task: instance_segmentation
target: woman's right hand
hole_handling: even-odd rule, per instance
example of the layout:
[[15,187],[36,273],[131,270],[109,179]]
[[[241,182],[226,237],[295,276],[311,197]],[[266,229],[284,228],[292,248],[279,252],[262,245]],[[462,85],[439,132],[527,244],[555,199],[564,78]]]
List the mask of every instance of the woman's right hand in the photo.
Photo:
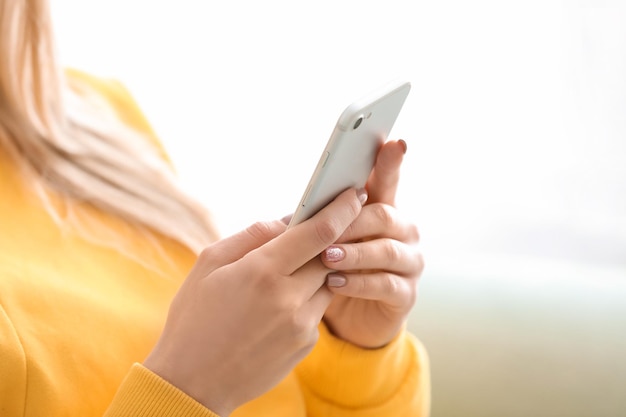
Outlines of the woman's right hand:
[[283,222],[258,223],[235,235],[217,242],[204,250],[172,302],[164,330],[156,346],[145,361],[144,366],[174,385],[219,415],[226,416],[237,407],[267,391],[280,382],[313,347],[318,337],[317,328],[333,296],[324,283],[329,272],[317,255],[337,240],[357,217],[366,198],[364,189],[358,192],[352,189],[343,193],[311,219],[285,231],[286,226]]

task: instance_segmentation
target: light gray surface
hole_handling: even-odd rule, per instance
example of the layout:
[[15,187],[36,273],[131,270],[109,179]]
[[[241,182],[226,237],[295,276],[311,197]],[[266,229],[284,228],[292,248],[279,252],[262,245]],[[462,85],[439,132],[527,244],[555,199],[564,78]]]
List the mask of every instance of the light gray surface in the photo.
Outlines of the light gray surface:
[[618,266],[585,265],[551,260],[505,258],[501,256],[452,256],[446,259],[434,259],[423,275],[418,302],[410,321],[410,328],[427,346],[431,359],[433,386],[433,417],[548,416],[626,416],[626,268]]

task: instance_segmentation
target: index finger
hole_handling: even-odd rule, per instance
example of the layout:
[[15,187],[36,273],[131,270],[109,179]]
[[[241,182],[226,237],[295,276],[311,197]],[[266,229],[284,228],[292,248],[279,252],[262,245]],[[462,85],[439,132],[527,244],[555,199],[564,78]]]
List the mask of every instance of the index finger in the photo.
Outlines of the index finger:
[[283,275],[290,275],[309,261],[318,255],[330,245],[334,243],[358,216],[364,203],[367,199],[367,194],[364,189],[356,190],[352,188],[343,192],[330,203],[311,218],[289,229],[281,235],[258,249],[258,254],[270,259],[270,261],[276,265],[276,269]]

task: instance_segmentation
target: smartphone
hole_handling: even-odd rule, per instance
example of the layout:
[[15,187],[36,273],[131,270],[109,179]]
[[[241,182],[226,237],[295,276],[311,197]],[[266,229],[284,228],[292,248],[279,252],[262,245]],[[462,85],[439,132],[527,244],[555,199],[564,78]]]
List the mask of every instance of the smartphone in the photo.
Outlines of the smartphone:
[[323,151],[315,169],[289,224],[292,227],[309,218],[325,206],[344,190],[352,187],[363,188],[374,166],[378,150],[387,139],[411,88],[410,81],[397,81],[386,85],[349,105],[341,114]]

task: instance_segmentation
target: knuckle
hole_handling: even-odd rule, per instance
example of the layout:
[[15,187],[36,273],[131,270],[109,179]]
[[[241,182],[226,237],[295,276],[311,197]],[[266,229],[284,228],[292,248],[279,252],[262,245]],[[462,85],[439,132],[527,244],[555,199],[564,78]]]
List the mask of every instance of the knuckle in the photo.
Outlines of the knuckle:
[[204,248],[200,253],[198,257],[199,260],[204,262],[208,261],[213,258],[213,251],[211,246]]
[[397,280],[389,273],[385,273],[384,275],[384,279],[382,280],[383,284],[383,291],[387,294],[393,297],[394,296],[398,294],[401,290],[400,286]]
[[314,348],[317,343],[319,339],[319,332],[316,325],[313,329],[309,329],[306,333],[302,333],[298,341],[299,342],[298,346],[303,353],[307,354]]
[[403,309],[410,308],[415,305],[417,297],[417,280],[405,279],[389,273],[385,273],[382,282],[380,290],[384,294],[386,299],[391,303]]
[[307,346],[307,348],[311,349],[316,345],[318,340],[320,336],[317,324],[316,324],[313,329],[309,332],[308,342],[306,346]]
[[[297,320],[295,317],[297,313],[299,306],[294,297],[282,292],[281,291],[279,296],[275,296],[276,298],[275,304],[277,309],[283,314],[284,314],[291,318],[289,319],[290,324],[296,324]],[[273,280],[272,281],[271,289],[276,292],[280,291],[279,284],[279,283]]]
[[373,208],[375,215],[382,227],[386,229],[392,227],[395,222],[394,214],[391,207],[387,205],[383,204],[376,204]]
[[362,209],[362,206],[358,200],[353,199],[350,204],[349,207],[349,213],[352,220],[356,219],[359,215]]
[[362,269],[363,262],[367,260],[368,256],[366,252],[372,253],[373,249],[368,249],[369,243],[364,243],[350,243],[342,244],[341,247],[344,251],[345,255],[343,259],[328,265],[331,269],[336,267],[341,270],[354,269]]
[[291,316],[289,324],[293,338],[297,346],[305,348],[315,343],[318,337],[317,325],[312,318],[302,314],[297,314],[294,312]]
[[206,247],[202,250],[198,256],[197,263],[198,265],[207,266],[212,265],[217,259],[217,254],[216,256],[214,245],[209,245],[211,246]]
[[418,252],[416,253],[416,257],[418,265],[417,275],[418,277],[422,274],[425,267],[425,262],[422,253]]
[[420,239],[420,233],[418,228],[416,224],[412,223],[410,223],[407,228],[410,241],[413,241],[418,242]]
[[406,277],[411,279],[415,279],[415,280],[419,279],[423,272],[424,268],[424,259],[422,254],[417,248],[413,248],[413,253],[412,251],[410,258],[409,256],[410,266],[406,273]]
[[418,295],[418,285],[424,266],[422,255],[420,253],[416,253],[415,257],[417,262],[417,266],[414,274],[403,281],[408,288],[408,299],[409,305],[413,306],[416,303]]
[[299,339],[306,335],[308,327],[307,324],[307,320],[300,315],[295,313],[290,315],[290,319],[289,323],[292,333]]
[[355,225],[354,221],[347,226],[342,235],[340,241],[345,241],[350,240],[351,237],[354,236],[358,235],[358,229]]
[[249,226],[245,231],[255,239],[264,240],[268,240],[276,236],[278,232],[276,223],[267,221],[259,221]]
[[418,293],[416,286],[412,286],[408,298],[408,305],[411,307],[415,305],[417,301]]
[[353,284],[356,288],[356,293],[359,294],[367,294],[370,286],[368,280],[363,278],[364,277],[360,277],[360,279],[356,280],[351,280],[352,286]]
[[392,263],[398,262],[402,259],[403,255],[402,250],[397,243],[393,240],[388,240],[384,248],[385,254],[388,260]]
[[329,244],[335,242],[341,234],[341,230],[336,220],[332,218],[327,218],[320,221],[315,224],[315,232],[317,237],[321,243],[325,244]]

